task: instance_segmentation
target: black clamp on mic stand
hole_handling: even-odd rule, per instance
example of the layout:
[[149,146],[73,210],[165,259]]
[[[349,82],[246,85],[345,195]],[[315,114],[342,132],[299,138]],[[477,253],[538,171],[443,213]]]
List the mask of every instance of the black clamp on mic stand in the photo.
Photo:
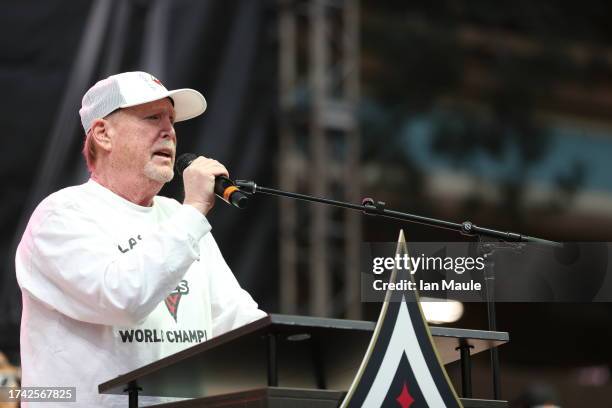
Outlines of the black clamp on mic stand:
[[[484,276],[489,330],[497,331],[495,311],[495,294],[494,287],[495,279],[493,258],[495,253],[502,250],[520,250],[528,242],[559,248],[563,247],[561,243],[511,232],[506,232],[477,226],[469,221],[458,223],[442,220],[386,209],[386,204],[381,201],[376,201],[371,198],[364,198],[361,205],[316,197],[259,186],[253,181],[236,180],[235,184],[244,192],[248,194],[254,194],[259,193],[291,198],[305,201],[316,202],[359,211],[372,216],[380,216],[457,231],[463,235],[479,237],[479,249],[485,260]],[[494,399],[501,399],[501,389],[499,359],[497,346],[490,349],[493,382]],[[486,238],[495,240],[486,242]]]

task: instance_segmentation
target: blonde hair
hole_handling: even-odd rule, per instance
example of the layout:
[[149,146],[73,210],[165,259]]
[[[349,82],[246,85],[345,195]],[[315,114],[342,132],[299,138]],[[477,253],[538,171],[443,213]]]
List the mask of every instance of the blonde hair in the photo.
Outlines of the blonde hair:
[[95,141],[93,141],[92,130],[91,132],[91,128],[86,134],[82,151],[83,156],[84,156],[89,173],[93,173],[96,159],[97,155],[97,147]]
[[[92,136],[93,122],[92,127],[87,131],[84,142],[82,153],[85,159],[87,168],[90,173],[93,173],[95,164],[97,157],[97,146]],[[112,116],[117,112],[122,109],[118,108],[106,115],[103,119],[108,119]]]

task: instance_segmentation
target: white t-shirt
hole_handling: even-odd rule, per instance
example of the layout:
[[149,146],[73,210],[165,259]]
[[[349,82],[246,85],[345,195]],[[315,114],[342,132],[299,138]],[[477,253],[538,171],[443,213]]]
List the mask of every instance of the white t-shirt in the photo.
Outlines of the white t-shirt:
[[142,207],[128,201],[91,180],[84,184],[60,190],[43,200],[31,217],[16,254],[16,271],[23,298],[21,337],[22,386],[50,387],[55,386],[76,387],[77,403],[43,404],[47,407],[57,406],[88,407],[127,406],[127,397],[98,395],[98,384],[265,316],[247,292],[241,288],[224,260],[210,231],[211,227],[206,218],[194,208],[157,195],[151,207]]

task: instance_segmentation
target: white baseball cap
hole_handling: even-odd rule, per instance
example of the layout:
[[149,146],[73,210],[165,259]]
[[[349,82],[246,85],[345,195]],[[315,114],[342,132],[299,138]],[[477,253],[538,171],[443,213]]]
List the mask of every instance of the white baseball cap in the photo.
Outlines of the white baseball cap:
[[203,95],[196,90],[186,88],[168,91],[162,83],[152,75],[145,72],[136,71],[117,74],[99,81],[86,92],[82,100],[82,106],[79,112],[83,128],[87,134],[95,119],[102,118],[119,108],[125,108],[158,100],[169,97],[173,100],[175,113],[175,122],[182,121],[193,118],[201,114],[206,110],[207,104]]

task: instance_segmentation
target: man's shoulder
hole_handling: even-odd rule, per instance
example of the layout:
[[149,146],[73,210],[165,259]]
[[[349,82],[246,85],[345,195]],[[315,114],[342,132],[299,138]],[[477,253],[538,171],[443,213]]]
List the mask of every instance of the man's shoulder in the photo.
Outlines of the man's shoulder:
[[87,193],[86,191],[87,187],[87,183],[79,185],[66,187],[55,192],[49,195],[41,201],[37,207],[37,211],[51,211],[62,208],[71,207],[77,205]]
[[37,205],[32,214],[28,223],[27,230],[37,229],[53,216],[59,214],[64,214],[67,210],[71,210],[77,208],[85,195],[84,191],[85,185],[80,185],[67,187],[50,194],[46,197]]

